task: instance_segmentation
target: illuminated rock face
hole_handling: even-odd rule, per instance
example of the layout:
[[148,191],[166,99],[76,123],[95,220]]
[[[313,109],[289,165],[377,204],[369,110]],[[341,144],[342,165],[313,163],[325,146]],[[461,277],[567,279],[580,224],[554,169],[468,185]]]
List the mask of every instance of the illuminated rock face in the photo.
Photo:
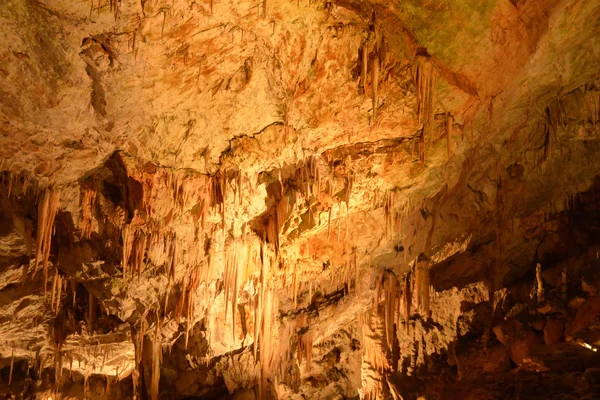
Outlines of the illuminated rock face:
[[342,0],[338,2],[130,0],[52,1],[9,0],[0,5],[0,392],[9,398],[212,399],[404,399],[593,398],[600,383],[600,271],[600,198],[600,29],[598,1],[559,0],[410,0],[394,3]]

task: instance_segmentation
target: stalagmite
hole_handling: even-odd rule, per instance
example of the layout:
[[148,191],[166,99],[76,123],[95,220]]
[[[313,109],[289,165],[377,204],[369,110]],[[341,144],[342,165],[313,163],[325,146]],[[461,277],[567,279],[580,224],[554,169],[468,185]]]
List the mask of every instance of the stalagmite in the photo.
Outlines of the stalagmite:
[[38,221],[36,243],[36,249],[34,263],[34,268],[37,269],[39,260],[41,255],[44,278],[44,293],[46,292],[47,282],[47,265],[49,258],[51,246],[51,241],[53,230],[54,220],[59,208],[59,194],[49,187],[42,194],[38,202]]
[[544,292],[542,275],[541,264],[537,262],[536,269],[537,293],[537,301],[541,303],[544,299]]

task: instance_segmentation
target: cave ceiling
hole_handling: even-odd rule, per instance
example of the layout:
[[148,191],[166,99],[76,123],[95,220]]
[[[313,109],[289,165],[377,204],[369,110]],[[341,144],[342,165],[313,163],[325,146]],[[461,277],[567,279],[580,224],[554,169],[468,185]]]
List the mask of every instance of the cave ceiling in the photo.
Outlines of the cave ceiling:
[[[600,222],[595,195],[600,186],[600,1],[594,0],[307,0],[87,0],[0,0],[0,363],[1,393],[61,394],[64,398],[115,398],[410,398],[422,389],[396,382],[404,353],[409,359],[408,376],[433,357],[453,350],[466,303],[480,305],[536,274],[536,263],[547,269],[590,256],[600,244]],[[411,327],[422,334],[423,350],[415,352]],[[512,364],[524,361],[509,350]]]

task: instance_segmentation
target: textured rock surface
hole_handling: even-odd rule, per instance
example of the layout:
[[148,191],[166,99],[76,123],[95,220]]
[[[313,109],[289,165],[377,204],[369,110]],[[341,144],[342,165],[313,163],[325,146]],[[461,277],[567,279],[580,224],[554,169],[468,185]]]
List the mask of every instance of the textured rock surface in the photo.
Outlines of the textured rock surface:
[[303,1],[92,0],[88,2],[5,0],[0,3],[0,391],[16,398],[60,398],[431,399],[595,398],[598,391],[600,213],[600,73],[600,1],[590,0]]

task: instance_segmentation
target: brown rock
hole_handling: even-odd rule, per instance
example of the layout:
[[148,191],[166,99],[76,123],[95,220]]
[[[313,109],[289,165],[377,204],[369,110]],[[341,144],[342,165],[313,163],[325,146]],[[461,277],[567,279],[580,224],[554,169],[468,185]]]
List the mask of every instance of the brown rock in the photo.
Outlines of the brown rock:
[[234,400],[255,400],[256,398],[254,391],[249,389],[241,389],[243,390],[238,390],[232,395],[231,399]]
[[540,339],[532,329],[520,322],[514,319],[509,321],[505,324],[494,327],[493,331],[500,342],[506,346],[510,357],[517,365],[522,366],[524,358],[528,357],[530,352],[530,348],[541,343]]
[[600,323],[599,316],[600,318],[600,296],[592,296],[580,306],[574,320],[565,327],[565,338],[568,340],[576,336],[584,333],[584,331],[588,331]]
[[544,330],[544,342],[547,344],[556,344],[562,342],[564,339],[564,321],[560,319],[554,318],[548,318]]
[[600,384],[600,368],[587,368],[584,373],[584,377],[591,385],[595,385]]
[[491,347],[487,347],[479,342],[476,343],[470,342],[458,346],[456,358],[458,370],[459,379],[463,379],[480,375],[484,373],[495,373],[510,371],[510,361],[507,350],[503,345],[498,344]]

